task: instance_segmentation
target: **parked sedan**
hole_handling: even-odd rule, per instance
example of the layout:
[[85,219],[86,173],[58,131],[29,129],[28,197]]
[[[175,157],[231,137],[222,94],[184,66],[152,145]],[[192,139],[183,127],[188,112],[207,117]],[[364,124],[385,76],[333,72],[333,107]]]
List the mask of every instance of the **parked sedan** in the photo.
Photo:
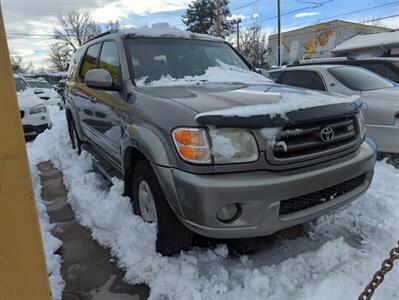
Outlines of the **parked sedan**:
[[42,132],[46,129],[51,127],[50,117],[49,114],[48,109],[44,103],[40,100],[30,88],[22,77],[14,74],[14,79],[16,88],[19,107],[23,128],[26,139],[32,139]]
[[277,83],[333,93],[338,93],[346,95],[360,95],[364,104],[363,109],[367,125],[367,133],[376,143],[380,152],[399,153],[399,85],[365,69],[351,66],[335,65],[309,65],[307,66],[298,66],[268,72],[273,74]]
[[44,92],[39,95],[39,99],[40,98],[46,102],[46,103],[51,104],[61,105],[62,99],[62,98],[57,92],[50,84],[50,83],[43,79],[27,79],[27,82],[30,87],[35,90],[36,89],[41,90]]

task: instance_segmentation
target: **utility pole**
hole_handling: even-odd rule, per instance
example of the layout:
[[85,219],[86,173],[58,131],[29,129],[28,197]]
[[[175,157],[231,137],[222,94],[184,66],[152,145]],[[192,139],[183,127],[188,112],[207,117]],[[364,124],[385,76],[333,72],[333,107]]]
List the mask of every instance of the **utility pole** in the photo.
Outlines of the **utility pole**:
[[277,47],[278,55],[278,64],[276,65],[280,66],[281,64],[281,22],[280,5],[280,0],[277,0],[278,16],[278,43]]
[[220,0],[216,0],[216,31],[219,36],[221,36],[221,24],[220,7]]
[[241,23],[241,19],[239,19],[241,18],[237,19],[234,21],[236,25],[237,42],[237,50],[240,51],[239,36],[239,30],[240,26],[239,24]]

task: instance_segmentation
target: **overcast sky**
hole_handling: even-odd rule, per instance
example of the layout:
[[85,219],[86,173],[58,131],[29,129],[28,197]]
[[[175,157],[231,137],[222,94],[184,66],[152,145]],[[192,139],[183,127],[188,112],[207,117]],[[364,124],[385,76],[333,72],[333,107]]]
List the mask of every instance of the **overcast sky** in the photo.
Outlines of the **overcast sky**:
[[[32,61],[36,68],[46,66],[51,36],[45,36],[53,33],[55,19],[58,14],[65,14],[73,8],[85,9],[90,12],[94,20],[100,23],[106,23],[110,20],[118,20],[125,27],[131,26],[136,27],[165,21],[184,30],[185,26],[181,24],[181,17],[191,0],[0,0],[3,13],[10,50],[12,54],[22,55],[25,62]],[[387,0],[334,0],[316,8],[312,3],[323,2],[323,0],[281,0],[282,14],[287,13],[282,19],[282,29],[290,29],[312,24],[319,21],[329,21],[337,18],[350,21],[361,21],[399,14],[399,1]],[[233,15],[243,18],[243,27],[251,22],[251,18],[255,17],[259,19],[266,33],[273,32],[276,27],[276,0],[230,0],[230,6]],[[386,26],[392,28],[399,28],[399,16],[380,21]],[[24,36],[14,34],[35,34],[43,36]],[[366,9],[376,6],[381,7],[370,9]],[[357,12],[352,12],[356,10],[364,10]]]

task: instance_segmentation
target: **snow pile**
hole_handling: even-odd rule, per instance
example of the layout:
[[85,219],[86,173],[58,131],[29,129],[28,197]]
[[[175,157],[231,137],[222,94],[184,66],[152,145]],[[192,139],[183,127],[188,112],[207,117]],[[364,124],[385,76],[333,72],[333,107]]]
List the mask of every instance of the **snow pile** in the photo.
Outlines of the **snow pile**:
[[248,118],[254,116],[268,115],[272,118],[279,115],[283,118],[287,118],[286,113],[312,107],[342,103],[360,102],[360,96],[353,96],[349,97],[337,96],[315,92],[308,90],[305,90],[294,93],[289,92],[279,93],[266,92],[265,94],[276,96],[276,103],[240,106],[197,114],[196,118],[213,115],[220,115],[226,117],[237,117]]
[[47,267],[53,300],[57,300],[62,298],[62,294],[65,284],[60,271],[61,269],[61,255],[55,254],[62,244],[62,242],[51,234],[53,227],[49,222],[49,218],[46,212],[46,207],[41,198],[41,183],[38,170],[36,166],[35,158],[30,155],[29,158],[30,162],[30,166],[35,194],[36,204],[38,212],[41,230],[42,239],[43,239]]
[[206,70],[205,74],[196,76],[187,76],[177,79],[169,75],[164,75],[158,80],[146,83],[147,77],[141,77],[135,81],[136,85],[140,87],[176,86],[197,84],[220,83],[229,83],[252,84],[270,84],[272,81],[263,76],[258,73],[226,64],[218,60],[218,66],[211,67]]
[[212,129],[214,130],[210,130],[210,134],[212,141],[212,149],[211,149],[214,156],[219,157],[219,156],[228,159],[233,158],[236,153],[236,151],[233,145],[231,138],[226,137],[219,134],[217,129]]
[[151,27],[145,26],[137,28],[127,29],[120,31],[125,35],[131,35],[137,37],[170,37],[177,38],[196,39],[209,40],[214,41],[218,41],[223,42],[224,40],[222,38],[205,34],[200,34],[178,29],[179,28],[172,27],[167,23],[155,23]]
[[[122,196],[123,183],[115,178],[111,190],[104,190],[101,177],[91,171],[92,157],[84,151],[80,157],[71,149],[64,112],[52,111],[54,127],[40,136],[29,149],[30,157],[44,160],[51,159],[57,168],[63,172],[66,186],[69,191],[68,198],[81,224],[89,228],[94,239],[104,246],[110,248],[120,267],[126,270],[126,281],[133,283],[147,283],[151,289],[150,299],[238,299],[296,299],[300,300],[319,299],[356,299],[397,240],[399,235],[398,219],[399,171],[383,162],[377,163],[374,181],[368,193],[348,206],[320,219],[312,225],[307,225],[307,234],[290,239],[282,238],[276,243],[267,242],[258,253],[250,256],[230,257],[226,245],[205,249],[196,248],[173,257],[163,257],[155,252],[155,229],[153,225],[143,223],[141,219],[133,215],[129,199]],[[375,299],[393,300],[399,298],[398,282],[399,268],[395,265],[375,294]]]

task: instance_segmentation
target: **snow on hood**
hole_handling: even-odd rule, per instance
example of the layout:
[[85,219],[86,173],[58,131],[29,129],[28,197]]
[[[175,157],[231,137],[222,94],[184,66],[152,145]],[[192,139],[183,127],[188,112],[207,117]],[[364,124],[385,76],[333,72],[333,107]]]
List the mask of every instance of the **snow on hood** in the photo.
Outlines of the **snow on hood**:
[[126,35],[133,35],[136,37],[171,37],[176,38],[197,39],[218,41],[224,42],[222,38],[210,35],[204,34],[193,33],[188,31],[184,31],[171,26],[167,23],[156,23],[151,26],[153,27],[144,26],[139,28],[135,28],[122,30],[120,32]]
[[303,93],[298,92],[294,93],[272,93],[275,99],[274,103],[242,106],[238,106],[225,109],[201,113],[196,116],[196,119],[204,116],[219,115],[225,117],[238,117],[247,118],[255,116],[264,116],[269,115],[271,119],[279,114],[282,118],[286,118],[286,113],[312,107],[342,103],[346,103],[357,102],[361,103],[359,96],[344,97],[340,97],[304,89]]
[[25,89],[25,90],[18,92],[17,93],[17,97],[20,109],[21,108],[30,108],[38,105],[44,103],[29,89]]
[[268,84],[273,82],[258,73],[251,71],[242,69],[238,67],[225,64],[225,63],[218,61],[219,66],[211,67],[206,70],[205,74],[196,76],[186,76],[183,78],[176,79],[169,75],[163,76],[158,80],[146,83],[147,77],[142,77],[135,81],[137,86],[142,87],[172,86],[193,85],[198,85],[212,83],[238,83],[251,85],[258,84]]

